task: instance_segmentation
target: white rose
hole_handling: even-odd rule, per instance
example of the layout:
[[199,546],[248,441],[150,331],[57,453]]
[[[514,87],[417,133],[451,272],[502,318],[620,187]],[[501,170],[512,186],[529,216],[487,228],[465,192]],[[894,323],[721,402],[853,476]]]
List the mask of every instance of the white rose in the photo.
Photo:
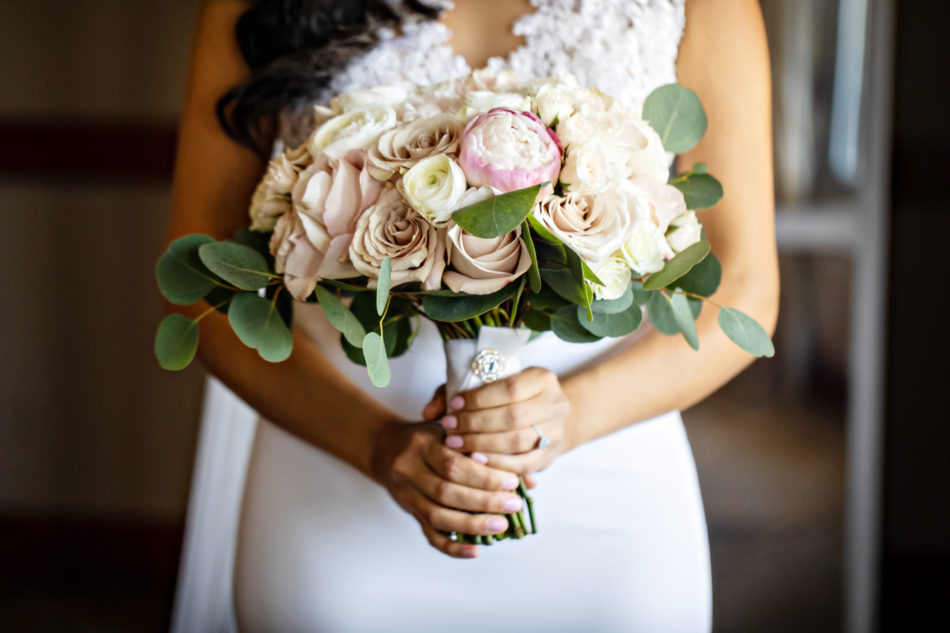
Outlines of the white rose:
[[556,129],[556,133],[564,146],[569,151],[572,147],[583,145],[592,141],[600,138],[600,131],[595,122],[591,117],[578,114],[574,114],[564,119],[560,120]]
[[646,140],[646,144],[641,149],[633,151],[627,160],[631,176],[646,176],[654,178],[664,183],[669,180],[670,166],[670,159],[662,144],[660,137],[646,121],[637,120],[633,123]]
[[534,96],[534,107],[539,117],[546,125],[551,126],[554,122],[568,118],[574,113],[574,90],[567,84],[551,82],[542,85]]
[[634,222],[629,239],[624,244],[621,249],[621,253],[630,267],[642,274],[653,273],[661,270],[664,266],[666,258],[672,256],[672,252],[658,228],[652,221],[641,219]]
[[666,234],[666,240],[674,252],[679,252],[700,241],[701,237],[702,227],[694,211],[689,211],[673,220]]
[[617,185],[627,177],[623,152],[608,144],[597,142],[571,147],[568,152],[559,179],[570,192],[584,194],[598,194]]
[[500,107],[508,108],[519,111],[527,111],[531,109],[531,101],[529,97],[515,93],[499,93],[487,91],[473,91],[466,94],[463,99],[462,115],[468,117]]
[[365,89],[354,90],[334,97],[330,102],[331,108],[338,113],[343,113],[366,108],[372,106],[387,106],[397,109],[408,99],[410,92],[404,85],[391,85],[389,86],[381,86]]
[[308,150],[316,157],[322,153],[330,158],[340,158],[352,149],[363,149],[369,147],[386,131],[396,126],[398,118],[395,111],[391,106],[375,105],[351,111],[332,118],[315,130],[308,142]]
[[442,226],[450,219],[453,212],[460,208],[460,201],[467,188],[465,176],[461,168],[455,161],[444,153],[421,160],[406,172],[398,183],[399,190],[411,206],[435,226]]
[[620,253],[616,253],[603,262],[600,266],[593,270],[594,274],[606,285],[591,284],[596,300],[612,300],[620,298],[626,291],[631,281],[632,276],[630,267],[625,258]]
[[630,181],[636,188],[645,193],[649,201],[651,214],[661,233],[665,234],[672,221],[687,212],[686,202],[681,191],[663,181],[648,177],[634,177]]

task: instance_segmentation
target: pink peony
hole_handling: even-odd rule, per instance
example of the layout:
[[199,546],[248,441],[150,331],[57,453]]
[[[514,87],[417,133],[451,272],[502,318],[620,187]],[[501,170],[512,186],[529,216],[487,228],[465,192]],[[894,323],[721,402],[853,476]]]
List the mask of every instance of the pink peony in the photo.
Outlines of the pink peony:
[[532,113],[499,107],[479,115],[469,122],[462,135],[459,162],[469,184],[475,187],[490,186],[502,192],[510,192],[546,182],[557,183],[562,161],[563,149],[557,135]]

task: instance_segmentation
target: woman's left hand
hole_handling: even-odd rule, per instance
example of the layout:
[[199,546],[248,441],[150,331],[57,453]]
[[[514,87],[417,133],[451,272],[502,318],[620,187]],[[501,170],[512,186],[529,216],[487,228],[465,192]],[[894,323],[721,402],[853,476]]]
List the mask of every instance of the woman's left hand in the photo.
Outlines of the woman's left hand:
[[[443,389],[439,390],[422,412],[426,421],[441,418],[440,422],[447,432],[446,445],[495,468],[529,476],[526,482],[532,488],[534,481],[530,475],[547,467],[555,458],[569,449],[567,427],[570,404],[555,373],[545,369],[532,367],[517,374],[456,395],[449,404],[449,412],[445,412]],[[539,448],[540,432],[551,441],[546,448]]]

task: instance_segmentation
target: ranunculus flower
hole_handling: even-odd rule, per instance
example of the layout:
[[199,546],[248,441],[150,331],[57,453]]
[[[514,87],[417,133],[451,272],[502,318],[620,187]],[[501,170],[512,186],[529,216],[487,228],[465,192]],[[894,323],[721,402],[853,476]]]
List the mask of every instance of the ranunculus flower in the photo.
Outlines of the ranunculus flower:
[[603,281],[605,285],[591,284],[594,294],[594,298],[598,300],[612,300],[620,298],[626,291],[631,281],[631,269],[624,257],[620,253],[616,253],[607,259],[593,271],[598,278]]
[[364,108],[352,110],[331,118],[315,130],[308,141],[308,150],[316,157],[322,153],[330,158],[339,158],[352,149],[364,149],[369,147],[386,131],[396,126],[397,118],[396,111],[389,105],[370,105]]
[[462,125],[459,119],[449,114],[440,114],[435,116],[418,119],[384,133],[369,151],[369,162],[371,173],[381,181],[388,181],[396,171],[410,168],[423,159],[440,154],[451,154],[457,151],[462,130]]
[[478,295],[490,294],[499,290],[507,284],[525,273],[531,265],[531,259],[527,248],[522,239],[520,226],[510,233],[494,238],[480,238],[470,234],[454,224],[447,230],[447,257],[454,270],[446,270],[443,275],[443,280],[452,291]]
[[375,286],[382,263],[387,257],[391,259],[392,274],[391,278],[393,286],[414,281],[422,282],[425,289],[438,289],[445,266],[445,252],[444,231],[437,229],[410,206],[393,185],[386,185],[375,204],[366,210],[359,218],[349,250],[350,258],[354,267],[369,278],[371,287]]
[[444,153],[421,160],[405,173],[398,183],[399,190],[413,208],[435,226],[440,227],[449,221],[453,212],[460,208],[460,201],[467,188],[464,173],[457,163]]
[[477,187],[487,185],[503,192],[510,192],[548,181],[553,184],[557,181],[561,166],[562,150],[558,137],[534,113],[517,111],[506,108],[495,108],[474,118],[466,127],[462,136],[459,162],[469,183]]
[[567,150],[566,159],[560,174],[560,180],[566,191],[582,194],[598,194],[616,186],[628,177],[626,163],[628,156],[618,147],[605,143],[597,141],[571,147]]
[[679,252],[700,241],[702,232],[702,227],[698,220],[695,211],[689,211],[673,220],[665,236],[667,242],[674,252]]
[[615,188],[594,196],[568,193],[563,197],[547,196],[533,211],[535,217],[593,268],[598,266],[613,253],[619,249],[627,238],[633,220],[636,216],[636,204],[646,204],[645,199],[638,203],[636,188],[625,181]]

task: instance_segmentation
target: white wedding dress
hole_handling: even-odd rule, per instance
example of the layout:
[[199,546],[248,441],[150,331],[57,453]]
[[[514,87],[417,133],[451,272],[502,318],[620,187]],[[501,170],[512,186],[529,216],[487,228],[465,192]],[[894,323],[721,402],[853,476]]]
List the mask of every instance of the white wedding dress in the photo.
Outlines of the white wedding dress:
[[[678,411],[636,424],[564,454],[540,475],[534,497],[541,532],[521,541],[496,543],[475,560],[450,559],[429,546],[415,520],[398,507],[383,489],[346,464],[260,419],[213,378],[209,382],[198,450],[173,625],[177,633],[242,630],[248,632],[400,633],[514,631],[519,633],[642,632],[707,633],[711,628],[711,585],[706,527],[693,459]],[[582,84],[596,86],[638,109],[651,89],[675,81],[675,60],[684,25],[684,0],[533,0],[537,12],[522,17],[514,28],[527,42],[506,59],[492,59],[490,69],[513,69],[522,79],[572,72]],[[392,384],[382,391],[371,386],[363,368],[349,362],[339,346],[339,336],[312,304],[297,309],[296,320],[344,374],[400,415],[416,420],[437,385],[445,381],[445,361],[440,337],[428,322],[408,353],[392,362]],[[409,22],[401,33],[383,33],[383,41],[337,76],[332,92],[390,83],[399,78],[422,84],[466,74],[469,67],[445,45],[449,34],[439,23]],[[635,343],[633,338],[583,345],[564,343],[549,333],[530,342],[521,354],[523,366],[541,365],[564,375]]]

